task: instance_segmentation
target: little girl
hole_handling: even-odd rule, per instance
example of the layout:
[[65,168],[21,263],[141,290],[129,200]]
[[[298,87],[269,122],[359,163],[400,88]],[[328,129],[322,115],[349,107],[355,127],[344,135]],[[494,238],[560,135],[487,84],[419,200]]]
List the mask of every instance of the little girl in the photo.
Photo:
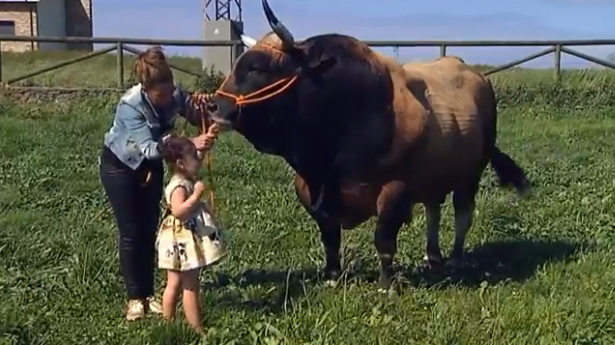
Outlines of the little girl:
[[183,290],[183,303],[185,316],[188,321],[198,332],[202,332],[202,327],[200,311],[200,295],[199,272],[201,268],[208,266],[220,260],[224,251],[221,245],[217,229],[208,210],[208,206],[200,200],[201,196],[205,189],[204,184],[197,180],[200,171],[202,155],[196,148],[189,138],[182,137],[170,137],[162,143],[161,151],[172,173],[172,177],[165,189],[165,196],[168,207],[160,226],[157,237],[156,245],[158,252],[158,267],[167,270],[167,282],[162,301],[163,315],[168,321],[174,318],[180,289]]

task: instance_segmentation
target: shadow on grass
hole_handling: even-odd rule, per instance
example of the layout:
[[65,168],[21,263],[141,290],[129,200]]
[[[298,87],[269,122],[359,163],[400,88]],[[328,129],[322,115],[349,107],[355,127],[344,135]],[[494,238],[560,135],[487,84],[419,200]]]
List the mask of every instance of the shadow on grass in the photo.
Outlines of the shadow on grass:
[[[589,246],[562,241],[526,239],[522,240],[498,241],[483,244],[467,252],[462,266],[453,270],[445,268],[437,270],[420,267],[397,267],[397,287],[401,292],[410,286],[420,288],[443,289],[455,285],[476,288],[485,282],[492,285],[504,282],[522,282],[530,278],[545,264],[570,260],[576,256],[580,250],[588,250]],[[215,290],[223,288],[216,299],[216,305],[232,309],[244,309],[261,312],[280,313],[295,300],[304,296],[321,282],[321,275],[317,269],[293,271],[280,271],[248,270],[236,276],[232,276],[222,273],[217,274],[213,282],[204,284],[203,289]],[[358,285],[366,283],[373,284],[377,282],[378,272],[374,267],[375,260],[357,258],[344,272],[340,284]]]
[[236,276],[220,273],[216,274],[213,282],[202,284],[203,289],[213,289],[228,288],[221,292],[215,302],[219,306],[233,309],[238,308],[276,313],[282,311],[295,299],[301,298],[308,293],[309,289],[313,288],[319,279],[318,269],[306,269],[294,271],[280,271],[248,270]]
[[453,285],[460,285],[468,287],[476,287],[484,282],[491,285],[503,282],[522,282],[534,276],[536,271],[548,263],[566,261],[576,256],[582,250],[591,249],[591,245],[551,239],[519,239],[522,235],[519,228],[511,225],[519,223],[519,215],[515,213],[505,212],[495,216],[492,222],[493,229],[509,239],[484,243],[473,248],[468,248],[461,266],[454,269],[447,267],[436,269],[430,269],[420,266],[412,272],[402,270],[410,285],[418,287],[443,288]]
[[566,261],[575,257],[581,249],[585,249],[589,247],[579,244],[562,241],[528,240],[522,240],[498,241],[486,243],[475,248],[466,254],[463,265],[455,269],[427,269],[422,267],[412,272],[403,272],[410,285],[420,287],[443,288],[453,285],[460,285],[470,287],[478,287],[481,283],[485,282],[491,285],[503,282],[522,282],[534,276],[535,272],[547,263]]
[[[420,288],[442,289],[455,285],[476,288],[485,283],[493,285],[503,282],[522,282],[533,277],[540,268],[549,263],[567,261],[577,256],[581,250],[592,250],[592,245],[557,240],[511,239],[484,243],[467,251],[462,266],[454,269],[444,267],[440,269],[428,269],[422,266],[414,267],[397,267],[397,286],[401,291],[410,286]],[[320,283],[322,278],[318,268],[293,271],[248,270],[236,276],[220,273],[215,274],[214,281],[203,285],[203,289],[221,289],[215,303],[232,309],[239,308],[277,313],[282,311],[294,300],[301,298]],[[351,259],[344,271],[339,283],[355,285],[376,283],[378,278],[377,259],[357,257]],[[517,230],[506,225],[509,219],[499,218],[493,224],[502,229],[498,233],[513,238],[520,235]]]

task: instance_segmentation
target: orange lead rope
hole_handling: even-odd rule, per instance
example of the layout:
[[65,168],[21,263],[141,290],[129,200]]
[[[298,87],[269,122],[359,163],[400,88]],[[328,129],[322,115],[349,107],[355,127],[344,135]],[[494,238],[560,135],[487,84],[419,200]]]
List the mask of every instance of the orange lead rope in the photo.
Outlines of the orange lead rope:
[[[201,116],[201,130],[202,134],[207,133],[211,125],[210,120],[206,117],[207,112],[205,108],[205,105],[210,102],[213,97],[213,94],[193,94],[194,99],[195,97],[195,102]],[[207,175],[209,187],[209,202],[211,209],[212,214],[215,214],[215,187],[212,174],[212,154],[210,150],[208,150],[205,155],[206,163]]]

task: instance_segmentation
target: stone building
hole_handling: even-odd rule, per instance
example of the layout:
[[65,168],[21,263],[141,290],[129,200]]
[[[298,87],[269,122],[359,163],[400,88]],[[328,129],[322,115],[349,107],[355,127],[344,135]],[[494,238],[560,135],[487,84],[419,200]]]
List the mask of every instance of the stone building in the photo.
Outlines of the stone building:
[[[93,32],[92,11],[92,0],[15,0],[11,1],[0,0],[0,35],[55,37],[70,37],[79,36],[92,37]],[[35,50],[80,50],[89,51],[93,50],[93,43],[82,44],[22,42],[1,42],[1,51],[8,51],[21,52]]]

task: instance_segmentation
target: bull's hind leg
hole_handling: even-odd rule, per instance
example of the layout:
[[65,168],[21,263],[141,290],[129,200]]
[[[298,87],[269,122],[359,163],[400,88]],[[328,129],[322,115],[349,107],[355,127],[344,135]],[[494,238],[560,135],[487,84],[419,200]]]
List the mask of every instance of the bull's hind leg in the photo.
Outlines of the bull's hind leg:
[[455,237],[452,251],[449,260],[447,261],[447,265],[456,266],[460,264],[463,259],[465,241],[467,233],[471,226],[473,221],[473,213],[475,209],[475,197],[478,190],[479,182],[480,178],[471,183],[454,191],[453,197]]
[[425,204],[426,216],[426,251],[424,259],[425,265],[429,267],[434,268],[441,266],[443,262],[443,259],[439,243],[439,233],[441,217],[441,205],[438,203]]
[[393,268],[393,261],[397,248],[397,237],[400,229],[404,222],[406,222],[411,215],[411,207],[412,203],[409,195],[404,189],[403,183],[393,183],[386,186],[378,199],[378,215],[377,224],[375,232],[374,243],[379,256],[380,262],[379,287],[382,289],[388,289],[391,285],[394,273]]

